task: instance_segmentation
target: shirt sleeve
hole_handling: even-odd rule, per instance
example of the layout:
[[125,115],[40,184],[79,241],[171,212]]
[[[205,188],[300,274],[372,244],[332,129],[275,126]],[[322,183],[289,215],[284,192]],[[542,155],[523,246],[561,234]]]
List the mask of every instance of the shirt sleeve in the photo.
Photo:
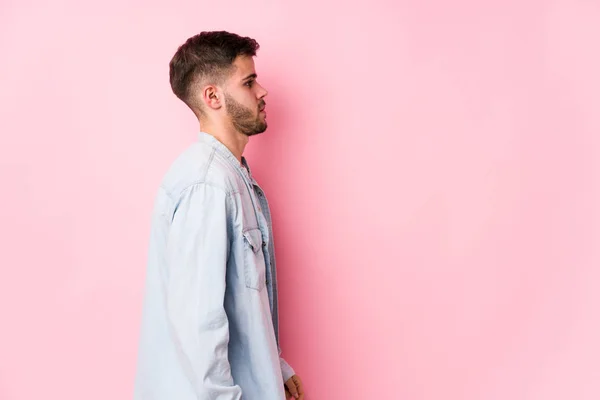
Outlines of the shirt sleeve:
[[229,325],[224,305],[227,257],[229,250],[228,226],[227,215],[231,200],[225,191],[217,187],[204,183],[200,183],[192,186],[184,191],[177,204],[168,236],[167,253],[167,271],[166,304],[171,332],[178,349],[178,355],[185,372],[195,391],[198,399],[241,400],[242,391],[239,385],[234,384],[228,359]]
[[278,342],[278,352],[280,360],[280,366],[282,374],[283,381],[284,383],[288,381],[291,377],[295,375],[295,371],[294,370],[281,355],[282,353],[281,347],[280,346]]
[[282,373],[282,375],[284,383],[288,380],[293,376],[295,375],[295,372],[293,368],[286,362],[284,358],[280,356],[280,362]]

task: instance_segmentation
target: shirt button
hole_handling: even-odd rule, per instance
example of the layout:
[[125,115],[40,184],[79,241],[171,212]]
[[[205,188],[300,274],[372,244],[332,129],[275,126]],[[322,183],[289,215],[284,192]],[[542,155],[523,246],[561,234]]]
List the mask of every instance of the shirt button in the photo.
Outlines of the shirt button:
[[266,247],[266,242],[263,241],[262,244],[263,247]]

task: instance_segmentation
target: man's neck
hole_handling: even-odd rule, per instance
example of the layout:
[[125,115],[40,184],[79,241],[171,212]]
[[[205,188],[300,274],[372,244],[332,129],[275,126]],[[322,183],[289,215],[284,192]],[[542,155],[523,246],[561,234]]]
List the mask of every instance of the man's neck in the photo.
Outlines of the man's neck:
[[249,137],[238,132],[232,129],[218,128],[213,126],[201,125],[201,131],[211,135],[229,149],[229,150],[241,164],[242,155],[249,140]]

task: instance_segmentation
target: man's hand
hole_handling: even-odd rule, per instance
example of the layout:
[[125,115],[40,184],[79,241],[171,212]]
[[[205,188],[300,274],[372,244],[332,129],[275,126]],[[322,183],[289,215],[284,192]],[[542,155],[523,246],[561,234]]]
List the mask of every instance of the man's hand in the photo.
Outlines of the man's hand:
[[293,375],[285,384],[285,391],[286,399],[288,400],[293,398],[299,400],[304,400],[304,390],[303,383],[297,375]]

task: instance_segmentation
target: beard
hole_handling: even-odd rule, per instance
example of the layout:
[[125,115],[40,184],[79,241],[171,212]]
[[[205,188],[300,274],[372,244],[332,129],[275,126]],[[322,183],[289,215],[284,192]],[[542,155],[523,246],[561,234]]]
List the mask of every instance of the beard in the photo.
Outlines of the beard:
[[[235,129],[246,136],[251,136],[262,133],[267,129],[267,124],[266,120],[262,119],[258,110],[255,115],[252,110],[244,106],[235,100],[232,96],[225,94],[227,114],[231,117],[232,123]],[[259,104],[259,109],[262,108],[265,104],[264,100],[261,100]]]

